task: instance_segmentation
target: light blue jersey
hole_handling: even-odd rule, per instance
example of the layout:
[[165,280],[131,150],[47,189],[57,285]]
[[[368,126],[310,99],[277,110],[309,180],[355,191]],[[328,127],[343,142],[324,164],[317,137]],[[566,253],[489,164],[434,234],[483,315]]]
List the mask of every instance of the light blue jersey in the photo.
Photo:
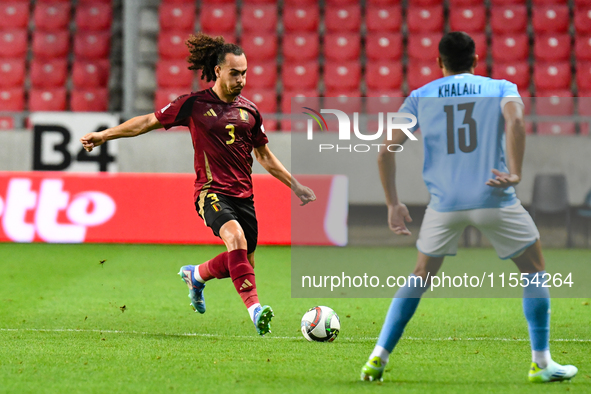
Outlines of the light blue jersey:
[[506,101],[521,101],[516,85],[505,80],[498,80],[466,73],[441,78],[427,84],[411,92],[404,102],[399,111],[415,115],[418,121],[413,131],[420,127],[424,145],[424,160],[423,177],[431,196],[429,207],[440,212],[444,212],[484,208],[496,208],[510,206],[518,201],[513,187],[502,189],[492,187],[485,184],[494,175],[491,170],[496,169],[502,172],[509,172],[505,160],[505,145],[504,122],[501,109]]

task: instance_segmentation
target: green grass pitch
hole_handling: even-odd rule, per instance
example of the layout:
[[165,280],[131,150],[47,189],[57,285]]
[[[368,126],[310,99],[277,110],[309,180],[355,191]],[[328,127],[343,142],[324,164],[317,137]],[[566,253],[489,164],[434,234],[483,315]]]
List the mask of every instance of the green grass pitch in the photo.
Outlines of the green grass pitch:
[[[551,351],[556,362],[575,364],[580,374],[569,384],[532,385],[527,381],[530,353],[527,330],[520,299],[424,299],[391,357],[383,383],[359,382],[359,371],[374,345],[390,301],[386,299],[291,299],[290,294],[290,249],[286,247],[260,247],[257,253],[257,285],[261,301],[274,307],[273,333],[264,338],[258,337],[245,309],[230,280],[209,282],[205,292],[208,310],[204,316],[194,313],[189,305],[188,290],[177,274],[180,265],[203,262],[224,249],[210,246],[96,245],[0,244],[0,393],[123,393],[208,392],[281,393],[321,392],[325,393],[524,392],[591,392],[591,306],[588,299],[553,299],[552,305]],[[321,304],[330,306],[340,315],[342,332],[334,343],[308,343],[299,332],[300,318],[308,308]],[[591,254],[548,249],[546,259],[590,258]],[[414,261],[416,251],[410,248],[397,248],[397,254]],[[474,253],[484,256],[495,252],[487,248]]]

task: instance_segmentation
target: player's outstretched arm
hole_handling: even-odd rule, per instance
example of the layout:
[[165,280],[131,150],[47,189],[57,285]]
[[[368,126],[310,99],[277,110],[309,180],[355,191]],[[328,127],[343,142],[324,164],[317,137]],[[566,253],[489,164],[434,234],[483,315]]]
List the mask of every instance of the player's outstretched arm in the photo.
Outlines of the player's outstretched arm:
[[316,196],[312,190],[298,182],[287,170],[280,161],[276,158],[266,144],[262,146],[254,149],[255,156],[258,162],[272,175],[284,184],[292,189],[296,196],[301,200],[303,205],[316,200]]
[[106,141],[119,138],[132,137],[143,134],[155,129],[162,128],[161,124],[153,113],[146,115],[135,117],[115,127],[104,130],[100,132],[89,133],[82,137],[80,141],[85,149],[89,152],[93,150],[94,147],[97,147],[105,143]]
[[[395,234],[402,235],[410,235],[411,233],[406,226],[405,222],[413,222],[406,206],[398,200],[395,174],[396,172],[395,153],[385,149],[379,151],[378,158],[378,165],[381,181],[385,194],[388,211],[388,223],[390,228]],[[386,145],[391,143],[396,144],[402,144],[406,141],[407,137],[401,130],[394,130],[392,141],[387,140],[383,141]]]
[[510,101],[505,104],[503,108],[503,115],[505,119],[506,131],[506,143],[507,161],[509,173],[500,172],[496,169],[491,169],[495,177],[490,179],[485,183],[489,186],[500,188],[505,188],[516,185],[520,182],[525,148],[525,133],[524,116],[523,111],[524,107],[521,103]]

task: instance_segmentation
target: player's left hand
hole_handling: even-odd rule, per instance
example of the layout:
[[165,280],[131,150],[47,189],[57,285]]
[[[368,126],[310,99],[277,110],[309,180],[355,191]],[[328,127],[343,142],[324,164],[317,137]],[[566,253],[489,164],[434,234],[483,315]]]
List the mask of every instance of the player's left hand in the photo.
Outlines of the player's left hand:
[[316,197],[313,191],[309,188],[305,186],[301,185],[301,186],[294,190],[294,192],[298,198],[302,201],[301,206],[305,205],[308,203],[316,200]]
[[520,181],[520,177],[519,175],[501,172],[495,169],[491,169],[495,177],[490,179],[485,184],[492,187],[501,188],[505,188],[517,185]]

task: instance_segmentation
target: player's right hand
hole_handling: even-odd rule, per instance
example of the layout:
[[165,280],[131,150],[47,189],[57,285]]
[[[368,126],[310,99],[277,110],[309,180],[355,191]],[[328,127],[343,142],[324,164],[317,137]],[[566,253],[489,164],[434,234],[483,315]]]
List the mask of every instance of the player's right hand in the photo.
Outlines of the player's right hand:
[[411,235],[411,233],[406,226],[405,222],[409,223],[413,221],[405,204],[399,203],[396,205],[388,205],[388,223],[389,227],[395,234],[400,235]]
[[89,133],[83,136],[80,140],[81,144],[82,142],[83,147],[86,151],[91,152],[95,146],[96,147],[97,147],[101,145],[105,142],[106,142],[102,132],[92,132],[94,133]]

